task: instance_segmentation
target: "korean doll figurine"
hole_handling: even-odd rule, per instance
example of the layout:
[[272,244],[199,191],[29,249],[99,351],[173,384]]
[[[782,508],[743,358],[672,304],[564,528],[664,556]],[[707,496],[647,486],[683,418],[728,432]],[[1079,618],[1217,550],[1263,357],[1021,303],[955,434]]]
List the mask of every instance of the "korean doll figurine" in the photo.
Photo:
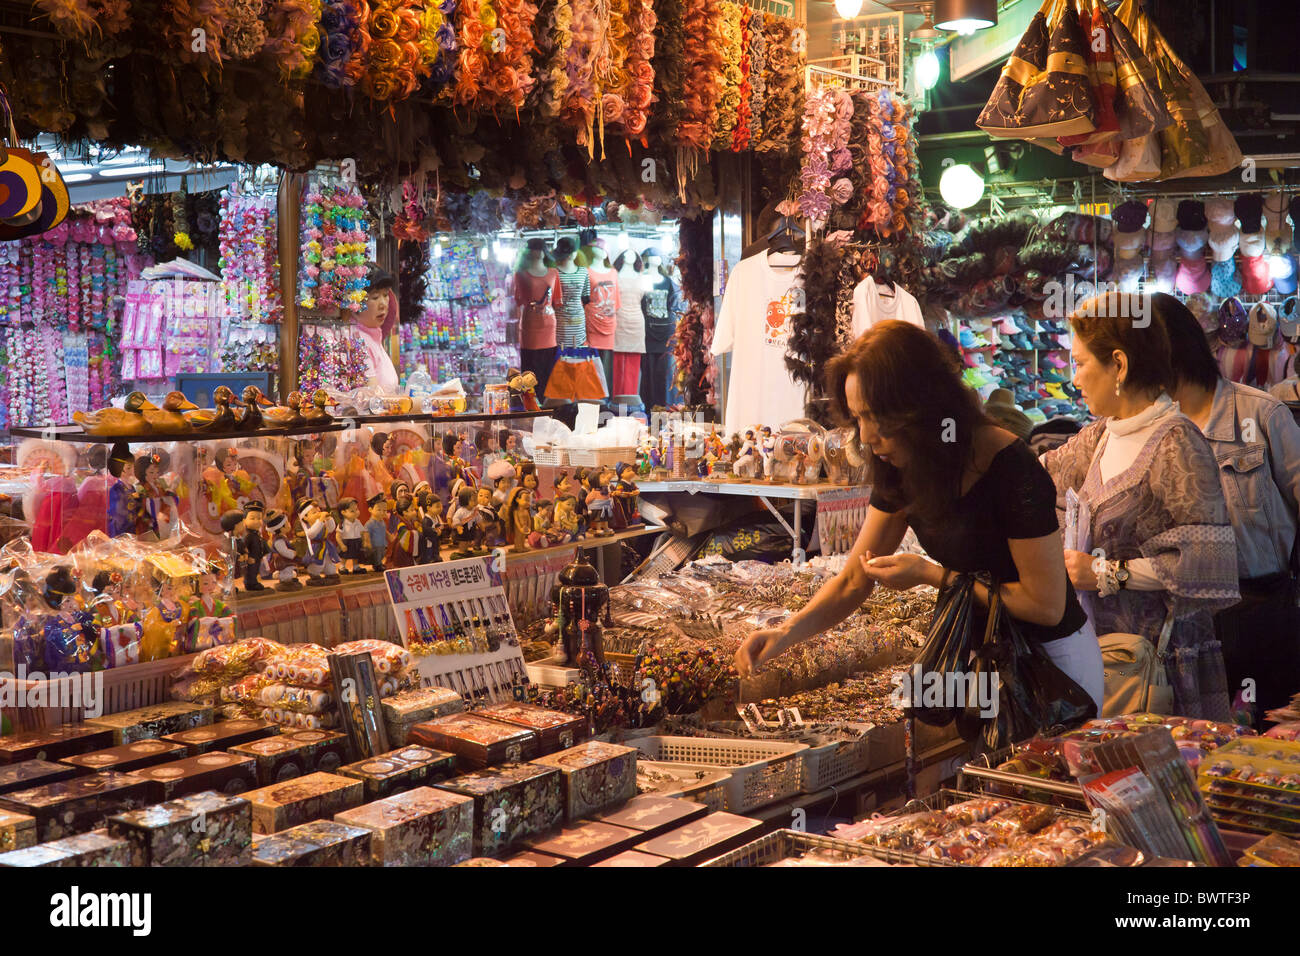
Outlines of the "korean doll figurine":
[[176,579],[156,569],[154,575],[157,594],[154,605],[144,613],[139,660],[146,662],[163,659],[174,655],[177,650],[178,635],[184,628],[188,615],[187,607],[188,595],[180,593],[184,590],[183,579]]
[[210,511],[215,518],[227,512],[242,508],[255,490],[255,485],[249,473],[240,465],[237,447],[230,446],[217,450],[212,465],[204,469],[202,475],[209,499]]
[[513,412],[538,411],[540,407],[536,394],[537,378],[533,372],[521,372],[516,368],[510,368],[507,374],[507,382],[510,410]]
[[270,550],[265,538],[265,506],[263,502],[254,500],[248,503],[245,510],[244,532],[237,549],[242,572],[245,591],[252,592],[268,590],[259,579],[263,562]]
[[142,631],[137,612],[125,596],[122,574],[115,571],[99,571],[93,580],[91,589],[96,592],[90,607],[100,649],[106,667],[120,666],[139,662]]
[[404,510],[399,513],[397,524],[389,539],[385,560],[385,567],[389,569],[415,566],[418,560],[420,542],[421,518],[419,507],[413,497],[406,501]]
[[435,496],[431,498],[429,504],[421,509],[420,533],[418,562],[422,564],[441,562],[441,540],[444,523],[442,516],[442,501]]
[[487,479],[489,470],[494,463],[504,459],[504,455],[501,450],[498,434],[490,429],[483,429],[477,432],[475,441],[480,457],[481,476]]
[[518,435],[510,429],[502,429],[499,434],[498,444],[502,458],[517,467],[522,462],[528,460],[520,451]]
[[388,515],[388,524],[390,534],[394,531],[402,513],[414,499],[409,485],[401,479],[396,479],[390,484],[389,491],[390,511]]
[[463,443],[457,433],[450,432],[442,436],[440,454],[435,455],[433,465],[435,489],[441,493],[445,490],[449,493],[456,483],[457,479],[472,486],[474,483],[472,474],[469,473],[463,458]]
[[530,460],[524,460],[517,466],[517,476],[518,484],[536,495],[539,487],[539,479],[536,464]]
[[476,511],[476,520],[481,528],[486,531],[488,525],[497,519],[499,509],[495,506],[492,492],[486,486],[478,489],[475,497]]
[[533,532],[532,491],[522,486],[513,490],[501,515],[509,542],[513,549],[520,552],[529,550],[528,538]]
[[485,480],[484,484],[491,486],[493,502],[497,508],[503,507],[516,483],[516,468],[504,459],[499,459],[486,469]]
[[638,477],[644,478],[648,478],[652,466],[651,462],[650,451],[647,446],[643,445],[637,449],[635,464],[635,470]]
[[179,496],[167,486],[164,475],[170,465],[170,457],[161,448],[146,453],[136,458],[133,465],[137,481],[137,487],[133,497],[133,507],[136,535],[154,534],[158,540],[167,540],[179,527]]
[[636,484],[636,475],[634,467],[627,463],[620,463],[616,468],[617,478],[610,487],[610,494],[613,501],[613,526],[617,531],[643,523],[637,507],[640,493]]
[[606,482],[608,473],[605,469],[593,469],[594,475],[589,473],[590,490],[587,496],[587,504],[589,520],[588,533],[596,537],[608,536],[612,533],[609,526],[612,516],[613,502],[609,495]]
[[337,537],[341,557],[342,573],[353,574],[365,573],[362,565],[365,559],[363,544],[365,529],[360,519],[360,505],[356,498],[343,498],[339,503],[340,520],[337,532]]
[[554,520],[550,536],[553,544],[560,544],[575,540],[579,533],[579,521],[576,511],[576,497],[566,497],[556,500],[554,507]]
[[383,493],[376,493],[366,502],[371,516],[364,525],[363,545],[369,557],[369,562],[373,571],[382,573],[385,569],[385,560],[388,544],[388,524],[390,503]]
[[555,523],[555,505],[553,501],[545,500],[537,503],[533,520],[533,529],[527,539],[527,544],[530,549],[543,549],[562,542],[553,539]]
[[575,483],[567,471],[559,471],[553,479],[553,492],[554,500],[558,502],[561,498],[572,497],[575,493]]
[[85,608],[77,593],[77,584],[68,566],[58,566],[46,577],[43,588],[44,601],[56,612],[44,618],[42,632],[45,668],[49,671],[89,671],[103,667],[103,658],[93,613]]
[[233,586],[233,578],[240,568],[240,557],[247,513],[243,509],[222,514],[220,521],[221,527],[227,536],[227,554],[230,560],[228,565],[232,578],[229,584]]
[[365,521],[369,518],[367,501],[376,493],[388,487],[393,479],[384,466],[381,453],[384,442],[389,440],[387,435],[379,433],[371,436],[370,442],[380,444],[380,451],[376,451],[361,441],[350,441],[343,450],[344,466],[339,474],[341,494],[357,501],[361,511],[360,520]]
[[476,507],[476,496],[470,488],[462,488],[458,495],[455,508],[451,516],[450,524],[453,542],[458,548],[457,554],[463,554],[470,549],[475,539],[475,532],[479,531],[477,523],[478,515]]
[[266,516],[265,527],[270,536],[270,552],[267,559],[272,576],[276,579],[275,590],[280,591],[294,591],[303,587],[297,577],[299,559],[293,538],[289,532],[288,516],[282,512],[273,510]]
[[309,499],[298,504],[297,513],[307,546],[303,564],[310,585],[320,586],[337,582],[339,578],[338,567],[339,553],[333,539],[337,526],[336,521],[315,500]]

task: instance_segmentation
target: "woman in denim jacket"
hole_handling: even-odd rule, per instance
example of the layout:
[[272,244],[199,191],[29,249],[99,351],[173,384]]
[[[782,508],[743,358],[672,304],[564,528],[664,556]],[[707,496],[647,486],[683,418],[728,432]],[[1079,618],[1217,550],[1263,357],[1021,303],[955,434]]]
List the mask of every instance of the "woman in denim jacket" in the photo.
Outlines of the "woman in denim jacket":
[[1171,296],[1156,294],[1157,312],[1172,344],[1172,367],[1177,384],[1174,396],[1184,414],[1198,426],[1213,448],[1236,542],[1241,603],[1216,615],[1215,626],[1223,647],[1230,693],[1242,691],[1246,679],[1254,680],[1256,713],[1283,706],[1300,685],[1300,617],[1296,610],[1296,584],[1292,561],[1300,509],[1300,429],[1286,405],[1268,393],[1223,378],[1200,325],[1188,309]]

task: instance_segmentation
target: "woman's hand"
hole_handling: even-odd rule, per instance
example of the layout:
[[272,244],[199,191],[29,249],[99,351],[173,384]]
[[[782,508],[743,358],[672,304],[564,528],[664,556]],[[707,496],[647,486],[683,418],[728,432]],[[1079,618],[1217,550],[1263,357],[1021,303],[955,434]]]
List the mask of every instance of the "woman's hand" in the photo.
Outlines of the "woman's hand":
[[783,653],[786,648],[788,633],[784,628],[769,628],[756,631],[747,638],[736,651],[734,661],[737,670],[742,678],[748,676],[760,666]]
[[906,553],[875,557],[869,552],[859,558],[863,570],[868,578],[888,588],[899,590],[905,590],[921,585],[929,585],[938,586],[942,575],[942,567],[916,554]]
[[1064,553],[1066,567],[1068,575],[1076,590],[1089,591],[1099,591],[1099,580],[1093,569],[1093,565],[1096,560],[1094,555],[1081,551],[1066,549]]

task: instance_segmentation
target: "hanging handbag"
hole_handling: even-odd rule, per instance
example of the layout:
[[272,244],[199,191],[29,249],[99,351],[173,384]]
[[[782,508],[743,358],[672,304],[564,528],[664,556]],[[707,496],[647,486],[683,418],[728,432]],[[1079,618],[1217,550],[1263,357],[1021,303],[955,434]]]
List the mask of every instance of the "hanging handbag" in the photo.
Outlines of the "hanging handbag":
[[1087,48],[1077,20],[1066,0],[1045,0],[1007,62],[976,125],[995,138],[1017,138],[1030,140],[1090,133],[1095,129],[1094,108],[1085,54]]
[[1106,717],[1137,713],[1170,714],[1173,707],[1173,689],[1168,680],[1165,664],[1174,618],[1171,612],[1166,618],[1158,639],[1154,644],[1142,635],[1118,632],[1103,635],[1098,638],[1104,666],[1104,699],[1102,716]]

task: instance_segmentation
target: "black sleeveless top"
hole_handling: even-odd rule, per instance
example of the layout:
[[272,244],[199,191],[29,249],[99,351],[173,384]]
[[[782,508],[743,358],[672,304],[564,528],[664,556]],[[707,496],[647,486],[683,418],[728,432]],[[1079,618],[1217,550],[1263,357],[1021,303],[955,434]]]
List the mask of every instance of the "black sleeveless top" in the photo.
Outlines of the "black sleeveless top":
[[[1058,531],[1055,484],[1029,448],[1019,439],[998,451],[988,469],[954,505],[949,513],[928,522],[909,516],[909,525],[930,557],[955,572],[986,572],[1002,583],[1020,580],[1007,539],[1034,539]],[[1061,621],[1052,627],[1016,620],[1019,628],[1026,640],[1046,642],[1069,636],[1084,626],[1087,618],[1067,577],[1066,607]],[[871,505],[882,512],[895,513],[905,508],[905,502],[895,501],[879,491],[873,491]]]

